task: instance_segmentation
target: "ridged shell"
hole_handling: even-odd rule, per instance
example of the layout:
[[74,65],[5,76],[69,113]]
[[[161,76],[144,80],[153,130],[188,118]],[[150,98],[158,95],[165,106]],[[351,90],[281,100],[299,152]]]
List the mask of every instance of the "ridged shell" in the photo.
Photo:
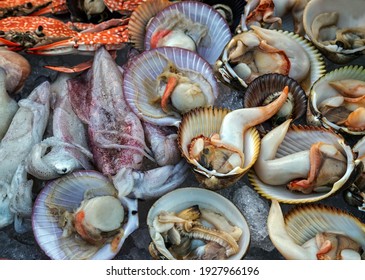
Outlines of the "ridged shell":
[[337,80],[350,79],[365,81],[365,71],[364,67],[356,65],[351,65],[338,68],[326,74],[316,81],[313,85],[310,92],[308,103],[307,122],[316,125],[322,125],[327,128],[329,127],[335,130],[340,132],[344,132],[353,135],[365,135],[365,130],[352,130],[344,126],[340,126],[334,123],[329,121],[326,117],[324,117],[318,108],[318,106],[323,100],[336,94],[337,92],[334,88],[329,85],[328,82]]
[[[286,36],[295,41],[303,47],[308,56],[310,63],[310,72],[306,79],[299,83],[303,89],[306,93],[308,95],[311,87],[319,78],[325,74],[325,63],[320,53],[310,41],[299,35],[292,32],[280,30],[270,30]],[[238,76],[233,70],[228,60],[227,48],[225,48],[221,56],[217,61],[215,69],[215,73],[219,80],[231,87],[239,90],[243,90],[247,87],[240,82]]]
[[189,187],[178,189],[166,194],[160,198],[153,204],[148,213],[147,219],[147,223],[152,240],[153,242],[156,232],[153,226],[153,219],[162,211],[174,212],[176,213],[194,205],[198,205],[199,207],[209,209],[215,211],[224,215],[231,224],[239,227],[242,231],[242,235],[239,241],[239,247],[240,249],[238,253],[228,258],[231,259],[242,259],[246,253],[250,242],[250,233],[248,225],[243,215],[233,203],[221,195],[215,192],[200,188]]
[[[109,195],[116,192],[115,188],[108,179],[98,172],[92,171],[78,171],[53,181],[48,184],[41,192],[38,196],[35,203],[32,216],[32,225],[35,238],[37,242],[44,252],[52,259],[83,259],[89,254],[88,252],[93,246],[86,245],[81,246],[79,242],[73,237],[62,238],[63,231],[58,225],[58,220],[50,211],[46,204],[62,208],[70,212],[76,210],[79,206],[84,197],[85,192],[94,192],[95,196]],[[92,259],[112,259],[120,250],[125,240],[132,232],[138,228],[137,201],[127,198],[120,198],[121,202],[125,209],[127,214],[127,222],[123,225],[124,233],[123,237],[119,241],[116,250],[113,250],[109,242],[97,250],[95,254],[90,257]]]
[[138,56],[134,58],[125,72],[123,88],[125,99],[135,114],[145,121],[164,126],[178,126],[181,119],[180,115],[168,115],[162,110],[160,105],[156,103],[152,104],[149,101],[156,91],[156,79],[164,70],[170,59],[179,69],[190,70],[198,73],[210,84],[213,96],[217,99],[218,93],[218,86],[211,67],[206,61],[193,52],[181,48],[163,47],[144,52]]
[[[274,74],[266,74],[261,76],[257,78],[249,84],[245,92],[244,99],[244,107],[255,107],[262,106],[265,99],[272,94],[276,92],[280,92],[285,86],[289,86],[289,92],[292,93],[294,100],[294,109],[293,113],[291,117],[294,122],[301,119],[305,115],[307,108],[307,98],[305,93],[301,86],[295,80],[284,75],[278,74],[272,73]],[[265,123],[271,128],[270,120]],[[260,129],[261,132],[264,129]],[[262,124],[260,127],[262,128]]]
[[176,3],[166,8],[155,16],[147,28],[145,39],[145,49],[150,50],[150,40],[154,32],[158,26],[162,25],[171,14],[178,12],[183,14],[194,22],[200,23],[208,27],[208,33],[203,40],[197,47],[197,53],[206,60],[209,64],[213,65],[218,58],[225,46],[231,38],[231,32],[226,22],[221,15],[208,5],[202,3],[191,1],[186,1],[182,2]]
[[128,26],[129,34],[131,42],[134,46],[136,48],[141,51],[145,50],[144,45],[145,34],[148,22],[159,12],[165,8],[172,4],[172,3],[167,0],[157,0],[151,1],[144,2],[139,5],[136,10],[133,11],[129,20]]
[[320,205],[307,205],[293,208],[290,212],[285,215],[285,222],[288,233],[296,243],[301,245],[316,235],[316,233],[323,232],[334,232],[341,233],[352,238],[354,240],[361,244],[364,250],[365,248],[365,224],[361,223],[358,219],[343,210],[319,204]]
[[327,129],[315,127],[297,126],[293,125],[289,129],[276,154],[276,158],[280,158],[290,154],[306,150],[309,150],[311,145],[318,142],[322,142],[335,145],[347,158],[347,170],[341,179],[334,183],[332,188],[330,191],[322,193],[322,192],[306,194],[298,192],[293,192],[287,189],[286,185],[276,186],[266,184],[259,179],[252,168],[248,174],[248,177],[251,184],[259,194],[268,199],[274,199],[284,203],[293,204],[306,203],[318,201],[328,197],[334,194],[341,189],[352,184],[355,179],[358,172],[358,168],[355,168],[358,163],[354,161],[354,156],[350,147],[344,143],[344,139],[339,135]]
[[258,156],[260,148],[260,138],[256,129],[252,128],[247,131],[245,135],[245,144],[244,151],[245,159],[244,166],[240,174],[214,174],[200,169],[189,157],[188,146],[193,138],[202,135],[209,137],[214,133],[219,133],[222,121],[225,116],[229,111],[228,109],[215,108],[211,107],[207,108],[197,108],[183,115],[182,121],[179,127],[178,134],[178,144],[183,156],[184,156],[192,167],[197,180],[209,189],[219,189],[229,187],[241,178],[254,164]]
[[338,28],[364,28],[365,24],[365,5],[363,0],[353,0],[350,2],[343,0],[311,0],[306,6],[303,15],[303,23],[306,34],[313,43],[326,57],[336,63],[346,63],[356,58],[365,53],[365,46],[360,47],[350,51],[346,50],[337,51],[326,48],[321,43],[316,41],[314,38],[311,26],[316,17],[322,13],[337,12],[339,13]]

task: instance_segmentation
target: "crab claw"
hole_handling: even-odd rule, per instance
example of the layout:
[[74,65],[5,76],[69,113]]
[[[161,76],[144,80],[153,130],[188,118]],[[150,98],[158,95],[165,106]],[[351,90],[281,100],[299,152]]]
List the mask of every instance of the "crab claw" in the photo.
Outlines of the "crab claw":
[[8,49],[12,51],[19,51],[23,49],[23,47],[18,43],[13,42],[5,39],[4,38],[0,38],[0,46],[4,46]]

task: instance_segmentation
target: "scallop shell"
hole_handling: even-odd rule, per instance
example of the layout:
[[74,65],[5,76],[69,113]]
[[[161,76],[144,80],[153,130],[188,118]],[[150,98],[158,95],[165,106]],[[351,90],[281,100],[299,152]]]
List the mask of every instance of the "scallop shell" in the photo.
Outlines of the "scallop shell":
[[188,147],[194,137],[203,135],[208,137],[214,133],[219,133],[223,119],[230,110],[210,107],[208,108],[198,108],[191,111],[184,115],[178,131],[178,144],[183,156],[184,156],[193,169],[197,180],[209,189],[217,189],[229,187],[237,181],[252,167],[258,156],[260,148],[260,138],[256,129],[252,128],[247,131],[245,135],[245,145],[244,149],[245,161],[244,166],[240,173],[224,174],[218,173],[213,171],[205,170],[195,164],[189,156]]
[[[301,86],[295,80],[284,75],[278,74],[272,73],[274,74],[266,74],[261,76],[257,78],[249,84],[245,92],[244,99],[244,107],[256,107],[261,106],[266,98],[272,94],[276,92],[280,92],[285,86],[289,86],[289,92],[291,92],[294,99],[294,110],[292,116],[289,118],[292,118],[294,122],[297,120],[299,121],[305,114],[307,109],[307,98],[305,93]],[[257,127],[260,131],[260,132],[265,131],[264,124]],[[267,124],[265,127],[271,128],[270,120],[265,122]]]
[[326,117],[324,117],[318,108],[318,106],[321,102],[327,98],[337,94],[336,90],[328,84],[331,81],[346,79],[351,79],[365,81],[365,71],[364,67],[356,65],[351,65],[338,68],[332,71],[327,73],[314,83],[311,89],[308,102],[307,122],[316,125],[322,125],[327,128],[331,128],[337,131],[347,133],[353,135],[365,135],[365,130],[353,130],[343,125],[341,126],[329,121]]
[[[85,192],[95,192],[93,196],[109,195],[116,192],[115,188],[109,180],[101,174],[95,171],[78,171],[48,183],[38,196],[35,202],[32,217],[32,225],[35,238],[42,250],[52,259],[80,259],[89,258],[89,252],[95,246],[82,244],[74,238],[70,237],[62,237],[63,231],[58,225],[58,220],[47,205],[55,206],[66,210],[70,212],[75,211],[79,206],[84,197]],[[99,248],[90,258],[93,259],[112,259],[120,250],[125,240],[132,232],[138,228],[137,201],[127,198],[120,198],[121,202],[128,214],[127,221],[123,227],[124,233],[123,237],[119,240],[117,247],[113,249],[110,243],[108,243]]]
[[149,232],[153,243],[156,239],[157,233],[153,225],[153,220],[161,211],[174,212],[176,213],[192,206],[197,205],[201,208],[204,208],[223,214],[230,223],[238,227],[242,230],[242,235],[238,243],[240,248],[238,253],[228,258],[231,259],[242,259],[248,249],[250,241],[250,231],[247,223],[243,215],[233,203],[221,195],[212,191],[200,188],[188,187],[178,189],[166,194],[160,198],[153,204],[148,213],[147,220],[147,224],[149,228]]
[[[288,259],[295,259],[292,257],[297,256],[296,260],[300,256],[304,259],[316,258],[315,254],[308,253],[302,254],[295,253],[296,246],[290,246],[293,242],[300,246],[316,236],[317,233],[330,232],[341,234],[349,237],[358,243],[365,249],[365,224],[350,214],[340,209],[319,204],[303,205],[297,206],[292,209],[283,217],[278,203],[273,200],[268,220],[268,229],[270,238],[275,246],[284,257]],[[281,221],[276,221],[284,217],[285,225],[281,225]],[[280,231],[285,229],[286,233]],[[286,241],[284,238],[290,238]]]
[[[349,2],[344,0],[311,0],[306,6],[303,15],[303,23],[306,34],[313,43],[326,57],[336,63],[346,63],[356,58],[365,53],[365,44],[364,46],[349,50],[333,48],[332,49],[325,46],[315,38],[312,29],[312,24],[319,14],[326,13],[338,12],[339,16],[337,24],[337,28],[364,28],[365,24],[365,6],[363,0],[353,0],[350,5]],[[335,38],[335,31],[332,31],[333,35]],[[327,38],[331,37],[328,33]]]
[[154,32],[159,26],[163,25],[167,18],[168,18],[175,13],[181,13],[193,21],[207,26],[208,30],[208,34],[204,38],[197,47],[197,53],[206,60],[209,64],[213,65],[221,53],[224,47],[229,41],[231,38],[231,32],[226,22],[220,14],[208,5],[202,3],[191,1],[184,1],[169,6],[156,15],[151,21],[146,31],[145,42],[145,49],[148,50],[151,48],[150,43],[151,38]]
[[[300,82],[300,85],[308,96],[311,87],[314,83],[318,79],[325,74],[325,63],[320,53],[310,41],[299,35],[292,32],[280,30],[269,30],[272,32],[276,32],[283,35],[288,37],[292,40],[294,40],[304,49],[308,56],[310,64],[310,72],[306,79]],[[230,64],[228,60],[228,55],[227,48],[230,43],[229,42],[224,49],[220,57],[217,61],[215,67],[215,73],[217,77],[220,81],[233,88],[239,90],[245,90],[247,86],[245,82],[237,75]],[[236,38],[233,37],[231,41],[232,41]]]
[[298,192],[293,192],[287,189],[286,185],[281,185],[277,186],[266,184],[260,180],[252,168],[248,174],[248,177],[251,184],[259,194],[268,199],[274,199],[282,203],[295,204],[319,201],[333,195],[341,189],[351,185],[358,175],[359,170],[357,167],[360,163],[354,160],[354,156],[350,147],[345,143],[343,138],[339,135],[330,130],[316,127],[298,126],[292,125],[287,132],[283,141],[280,145],[275,158],[279,158],[305,150],[309,150],[311,145],[318,142],[328,143],[336,146],[347,158],[347,168],[345,174],[338,181],[334,183],[330,191],[326,192],[313,192],[309,194],[306,194]]
[[167,0],[157,0],[153,1],[149,1],[141,3],[137,8],[131,15],[128,25],[129,34],[131,42],[135,48],[141,51],[145,50],[144,43],[145,35],[147,26],[149,21],[159,12],[165,8],[172,4],[172,3]]
[[212,94],[215,100],[218,95],[218,86],[211,67],[206,61],[193,52],[179,48],[163,47],[144,52],[138,56],[131,62],[124,75],[124,82],[123,89],[125,98],[134,113],[144,120],[148,122],[163,126],[178,126],[181,119],[181,115],[169,115],[164,112],[159,104],[149,102],[156,90],[156,79],[164,70],[170,59],[179,69],[185,70],[190,70],[200,74],[211,86]]

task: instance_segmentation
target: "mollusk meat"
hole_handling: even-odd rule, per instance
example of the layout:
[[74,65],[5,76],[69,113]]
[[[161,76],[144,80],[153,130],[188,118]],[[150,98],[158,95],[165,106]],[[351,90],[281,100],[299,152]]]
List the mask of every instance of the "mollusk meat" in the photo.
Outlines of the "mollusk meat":
[[41,191],[36,200],[32,217],[33,232],[40,247],[51,259],[111,259],[117,254],[126,238],[138,227],[137,206],[137,201],[123,197],[118,199],[118,193],[109,179],[95,171],[77,171],[51,182]]
[[327,0],[323,1],[313,0],[305,7],[303,18],[305,32],[316,47],[321,50],[326,57],[337,63],[345,63],[365,53],[365,16],[364,18],[365,7],[362,0],[358,0],[352,1],[350,6],[345,0]]
[[354,65],[338,68],[328,73],[316,82],[311,89],[309,100],[309,110],[307,116],[307,121],[317,125],[321,125],[345,132],[350,134],[361,135],[365,134],[365,71],[363,67]]
[[231,32],[226,22],[220,14],[211,7],[202,3],[190,1],[186,1],[173,4],[164,9],[153,18],[147,28],[145,39],[145,49],[147,50],[158,47],[169,46],[182,47],[196,52],[210,64],[213,65],[222,51],[224,47],[231,38]]
[[269,235],[272,242],[279,251],[286,259],[303,260],[340,260],[361,259],[361,252],[365,247],[365,225],[356,218],[342,210],[331,207],[320,205],[312,205],[297,207],[293,209],[284,217],[278,201],[273,200],[270,210],[267,223]]
[[181,114],[194,108],[202,106],[212,106],[218,95],[217,81],[209,64],[193,52],[179,48],[163,47],[144,52],[133,60],[127,69],[124,76],[124,89],[125,98],[135,114],[144,120],[162,126],[178,126],[181,118]]
[[278,125],[288,119],[293,119],[293,121],[300,120],[305,115],[307,107],[307,98],[304,91],[296,81],[284,75],[270,73],[272,74],[266,74],[259,77],[249,84],[244,96],[244,107],[255,107],[269,104],[279,96],[282,89],[287,85],[289,88],[288,98],[285,103],[280,109],[278,113],[267,122],[256,127],[262,132]]
[[288,120],[272,130],[263,137],[261,141],[261,148],[259,156],[254,166],[255,172],[251,171],[249,175],[249,179],[251,183],[258,192],[265,197],[287,203],[298,203],[318,201],[331,195],[347,185],[351,184],[358,174],[359,168],[354,168],[360,164],[358,160],[354,162],[354,156],[350,147],[346,145],[342,137],[329,130],[321,128],[311,127],[293,126],[289,130],[290,120]]
[[248,247],[250,236],[248,226],[244,218],[237,208],[228,200],[216,193],[208,190],[196,188],[183,188],[171,192],[163,196],[155,202],[148,213],[147,222],[152,240],[150,247],[150,252],[153,257],[159,259],[238,259],[242,258]]
[[221,81],[231,86],[239,89],[246,88],[249,83],[259,76],[270,73],[275,73],[287,75],[300,83],[305,92],[309,92],[310,87],[318,78],[324,74],[324,63],[318,52],[312,46],[309,41],[293,33],[264,29],[257,26],[252,26],[250,30],[239,34],[232,38],[225,48],[221,56],[217,61],[215,65],[215,71]]
[[268,119],[275,114],[286,101],[288,94],[288,88],[286,87],[278,99],[268,105],[259,107],[238,109],[230,112],[226,110],[211,108],[203,108],[194,110],[183,116],[183,120],[179,128],[179,146],[183,155],[193,167],[195,172],[199,173],[198,178],[208,188],[215,188],[227,187],[243,176],[254,163],[258,154],[259,144],[257,131],[252,128]]

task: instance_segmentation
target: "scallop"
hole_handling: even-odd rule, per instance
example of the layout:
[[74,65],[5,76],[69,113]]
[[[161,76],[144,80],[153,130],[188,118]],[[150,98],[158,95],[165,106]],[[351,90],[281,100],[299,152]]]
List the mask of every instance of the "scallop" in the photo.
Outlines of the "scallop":
[[119,198],[116,190],[108,178],[95,171],[78,171],[48,183],[38,196],[35,203],[32,216],[32,225],[35,238],[42,250],[52,259],[112,259],[120,250],[125,240],[138,226],[137,201],[123,197]]
[[146,51],[157,47],[170,46],[181,47],[195,51],[210,64],[213,65],[218,58],[224,47],[228,43],[232,36],[229,27],[227,23],[221,14],[208,5],[202,3],[191,1],[185,1],[171,5],[164,9],[153,18],[147,28],[145,38],[144,44]]
[[[216,259],[221,257],[231,259],[242,259],[248,249],[250,241],[250,233],[248,225],[243,215],[232,202],[220,195],[212,191],[200,188],[190,187],[178,189],[166,194],[160,198],[153,204],[148,213],[147,219],[147,223],[152,241],[149,249],[153,258],[160,259],[200,259],[203,254],[205,259]],[[194,221],[194,225],[191,228],[181,229],[179,222],[170,222],[173,220],[180,220],[184,225],[185,221]],[[207,253],[209,247],[210,253]]]
[[343,210],[327,206],[321,204],[313,205],[297,206],[284,216],[278,202],[274,199],[271,206],[267,223],[269,235],[271,240],[280,253],[287,259],[302,260],[313,260],[340,259],[347,260],[354,259],[359,260],[364,258],[361,255],[365,248],[365,224],[353,216]]
[[181,115],[185,112],[197,107],[204,106],[212,106],[218,95],[218,86],[212,68],[208,63],[195,53],[181,48],[169,47],[164,47],[146,51],[136,57],[130,64],[125,72],[123,89],[125,98],[132,110],[142,119],[148,122],[163,126],[178,126],[181,120]]
[[343,137],[327,129],[315,127],[290,125],[290,119],[267,133],[261,140],[261,145],[260,154],[255,163],[254,168],[250,170],[248,177],[251,184],[258,193],[268,199],[274,199],[280,202],[292,204],[315,202],[326,198],[351,185],[357,177],[361,169],[361,164],[359,160],[355,160],[351,147],[346,144]]
[[300,122],[305,116],[307,108],[307,98],[304,91],[298,82],[284,75],[278,74],[265,74],[255,79],[253,82],[249,84],[244,96],[244,107],[255,107],[265,105],[271,102],[277,98],[283,88],[287,85],[289,88],[289,95],[286,102],[275,116],[263,124],[256,127],[261,133],[276,126],[288,119],[293,119],[293,122]]
[[233,88],[240,90],[245,90],[249,84],[256,78],[264,74],[273,73],[287,75],[291,78],[297,81],[308,95],[310,88],[315,81],[325,73],[325,65],[322,57],[318,50],[305,38],[291,32],[265,29],[257,26],[252,26],[250,30],[241,33],[234,36],[224,49],[220,57],[216,62],[214,69],[216,75],[220,81]]
[[311,89],[309,99],[309,110],[307,114],[307,122],[316,125],[321,125],[328,128],[331,128],[342,133],[353,135],[365,135],[365,120],[364,122],[365,113],[363,112],[365,96],[365,71],[364,67],[355,65],[336,68],[322,77],[315,83]]
[[311,0],[307,5],[304,11],[303,18],[304,27],[306,34],[317,48],[329,59],[336,63],[346,63],[364,54],[365,52],[365,6],[363,0],[357,0],[351,1],[351,6],[346,0]]

